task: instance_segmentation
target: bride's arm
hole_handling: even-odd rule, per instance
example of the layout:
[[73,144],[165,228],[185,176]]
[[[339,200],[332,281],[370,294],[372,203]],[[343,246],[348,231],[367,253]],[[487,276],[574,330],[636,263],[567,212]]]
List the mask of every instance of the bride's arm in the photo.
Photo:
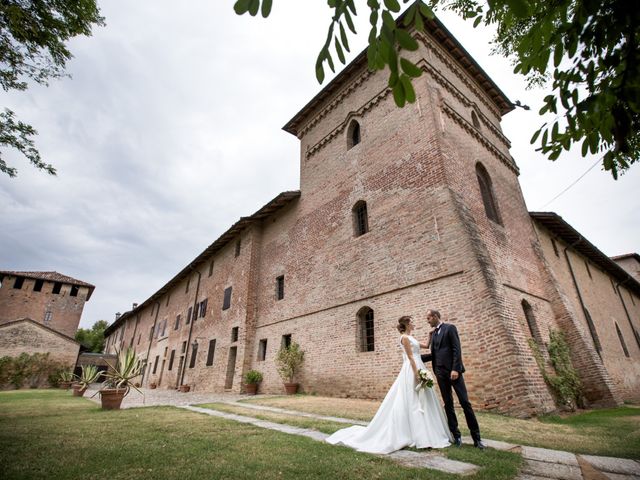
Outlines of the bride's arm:
[[430,333],[429,336],[427,343],[420,343],[420,347],[422,348],[429,349],[431,344],[431,341],[432,333]]
[[418,370],[417,366],[414,360],[410,342],[407,336],[403,336],[401,340],[401,344],[403,345],[405,352],[410,362],[415,377],[419,382],[419,377]]

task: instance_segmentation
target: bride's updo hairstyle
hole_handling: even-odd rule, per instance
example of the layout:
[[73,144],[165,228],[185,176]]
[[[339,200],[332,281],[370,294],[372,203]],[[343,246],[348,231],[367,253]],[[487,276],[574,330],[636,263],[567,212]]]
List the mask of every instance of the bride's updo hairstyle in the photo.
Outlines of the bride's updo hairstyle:
[[408,326],[412,319],[410,316],[402,316],[398,321],[398,323],[397,328],[400,333],[403,334],[407,331]]

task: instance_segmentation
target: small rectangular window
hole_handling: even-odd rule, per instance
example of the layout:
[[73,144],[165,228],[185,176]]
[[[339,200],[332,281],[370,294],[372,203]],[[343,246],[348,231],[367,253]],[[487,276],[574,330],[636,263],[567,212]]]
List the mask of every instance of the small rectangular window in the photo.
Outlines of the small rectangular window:
[[72,285],[71,288],[70,292],[70,296],[75,297],[78,295],[79,291],[79,286],[76,285]]
[[53,288],[52,293],[55,294],[59,294],[61,290],[62,286],[62,283],[60,282],[55,282]]
[[169,371],[171,371],[173,366],[175,355],[175,350],[172,350],[170,356],[168,368]]
[[201,317],[205,317],[206,315],[208,300],[209,299],[205,299],[201,302],[200,303],[200,311],[199,316]]
[[181,353],[185,353],[186,349],[186,345],[187,343],[188,342],[184,341],[182,343],[181,349]]
[[192,349],[190,361],[189,368],[193,368],[195,367],[196,359],[198,349],[198,345],[199,344],[195,343],[192,345]]
[[266,356],[267,340],[268,339],[261,339],[259,343],[258,356],[257,360],[260,361],[265,361]]
[[242,240],[238,239],[235,245],[235,257],[237,257],[240,255],[241,249],[241,241]]
[[190,285],[190,278],[188,278],[186,284],[185,289],[185,293],[188,293]]
[[237,341],[238,339],[239,327],[234,327],[232,328],[231,341],[232,343]]
[[589,264],[585,259],[585,266],[590,279],[592,279],[593,278],[590,270]]
[[154,327],[152,326],[150,330],[149,340],[150,342],[153,338],[154,332]]
[[49,324],[51,322],[52,318],[52,312],[50,311],[46,311],[45,314],[44,318],[44,322],[45,324]]
[[14,283],[13,288],[16,289],[22,289],[24,282],[24,277],[16,277]]
[[213,272],[214,262],[215,261],[211,261],[209,265],[209,267],[208,276],[211,277]]
[[224,296],[222,310],[230,309],[232,291],[232,287],[227,287],[224,292]]
[[166,335],[166,331],[167,319],[164,319],[163,323],[162,321],[162,327],[160,337],[164,337]]
[[292,335],[291,334],[287,334],[282,336],[281,347],[288,348],[291,344],[292,339]]
[[216,339],[212,339],[209,343],[209,347],[208,352],[206,366],[210,366],[213,364],[215,351],[216,341]]
[[33,291],[38,292],[42,291],[43,286],[44,284],[44,280],[40,279],[36,280],[35,282]]
[[153,369],[153,374],[156,374],[159,358],[159,356],[156,356],[155,359]]
[[170,301],[170,294],[171,293],[167,294],[166,302],[165,306],[168,306]]
[[191,320],[192,312],[192,307],[189,307],[185,322],[186,324],[190,324]]
[[198,314],[200,305],[198,304],[196,304],[196,308],[193,310],[192,319],[194,321],[198,318]]
[[280,300],[284,298],[284,275],[282,275],[276,278],[276,289],[277,299]]
[[178,330],[180,327],[181,315],[177,315],[176,317],[174,326],[174,330]]
[[558,257],[559,257],[559,253],[556,242],[555,241],[552,237],[551,240],[551,241],[555,256]]

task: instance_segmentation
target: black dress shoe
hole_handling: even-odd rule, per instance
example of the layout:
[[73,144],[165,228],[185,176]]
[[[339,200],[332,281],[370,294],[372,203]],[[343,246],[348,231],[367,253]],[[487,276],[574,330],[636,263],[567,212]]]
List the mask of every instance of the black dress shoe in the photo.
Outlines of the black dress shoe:
[[480,440],[476,442],[474,442],[474,446],[482,450],[486,448],[486,447]]
[[455,437],[453,442],[456,447],[460,447],[462,446],[462,442],[461,437]]

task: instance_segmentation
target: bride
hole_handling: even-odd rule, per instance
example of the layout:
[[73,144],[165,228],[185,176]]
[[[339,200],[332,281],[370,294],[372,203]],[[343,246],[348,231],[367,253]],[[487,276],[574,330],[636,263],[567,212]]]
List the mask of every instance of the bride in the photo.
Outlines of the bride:
[[403,363],[399,374],[370,423],[366,426],[354,426],[337,431],[325,440],[332,444],[342,444],[363,452],[386,454],[406,447],[427,448],[443,448],[450,445],[450,435],[445,415],[433,389],[427,388],[416,391],[419,370],[426,368],[420,357],[421,344],[411,334],[415,327],[410,316],[403,316],[398,321],[397,328],[401,334],[400,343],[403,348]]

